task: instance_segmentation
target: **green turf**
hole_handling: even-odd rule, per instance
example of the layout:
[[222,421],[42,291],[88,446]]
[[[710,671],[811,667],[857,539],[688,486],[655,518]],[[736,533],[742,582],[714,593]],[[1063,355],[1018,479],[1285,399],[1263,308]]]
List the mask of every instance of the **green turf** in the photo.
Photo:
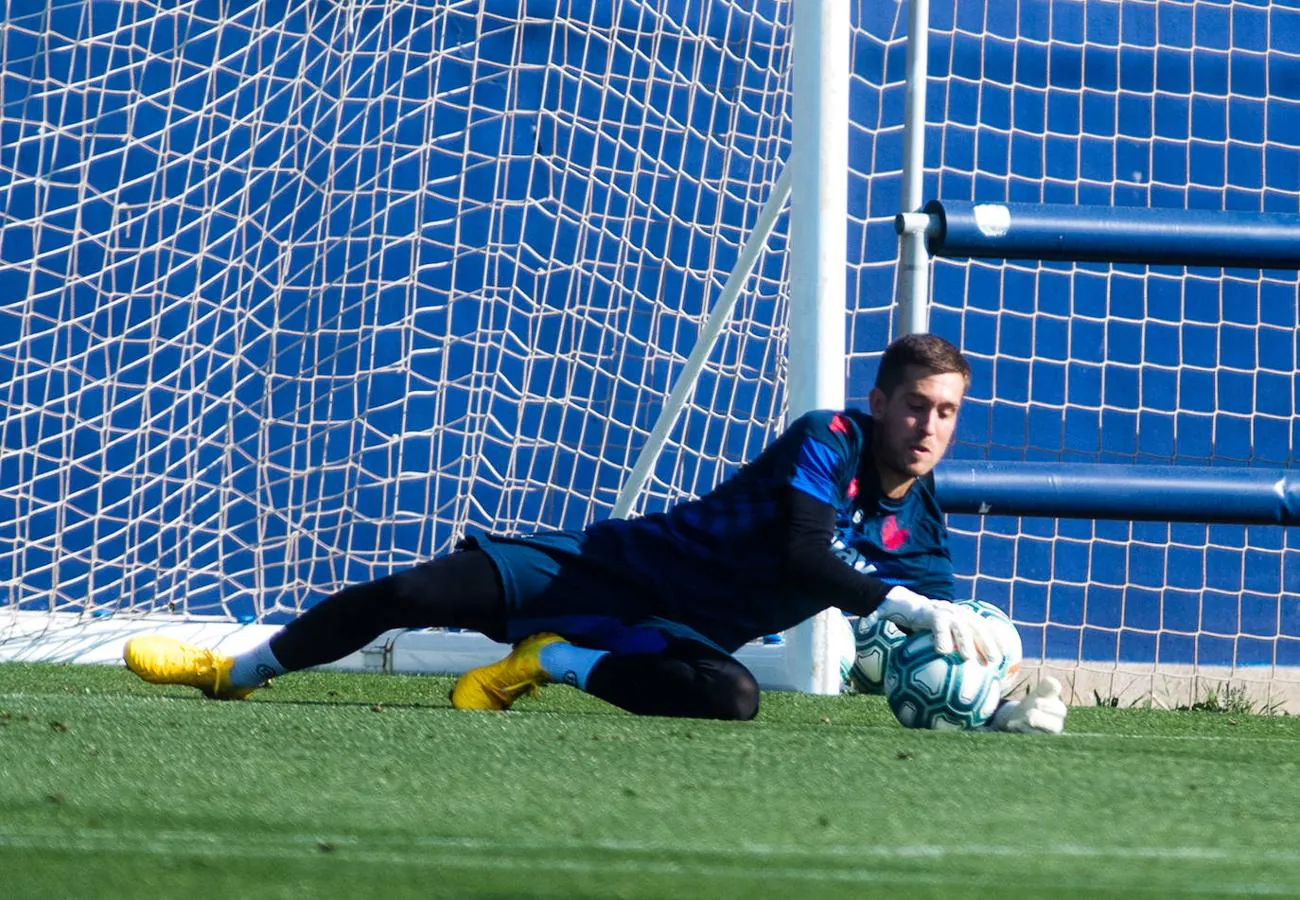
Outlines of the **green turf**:
[[448,708],[448,679],[319,674],[289,676],[245,703],[213,703],[184,688],[151,688],[120,669],[0,664],[0,866],[4,897],[283,896],[823,897],[828,896],[1067,896],[1300,895],[1300,718],[1120,709],[1075,709],[1065,737],[920,733],[902,730],[878,698],[768,694],[758,720],[740,724],[631,717],[566,688],[551,688],[507,714],[463,713]]

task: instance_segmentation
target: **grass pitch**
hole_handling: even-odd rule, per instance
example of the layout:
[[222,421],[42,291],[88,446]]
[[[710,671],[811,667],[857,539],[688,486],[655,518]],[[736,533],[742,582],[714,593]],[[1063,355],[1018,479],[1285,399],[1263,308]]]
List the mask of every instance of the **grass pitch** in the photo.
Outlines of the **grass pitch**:
[[569,689],[551,688],[506,714],[457,712],[448,705],[450,679],[308,673],[283,678],[245,703],[214,703],[187,689],[148,687],[122,669],[0,664],[0,869],[5,897],[250,896],[493,896],[620,897],[1033,896],[1300,895],[1300,718],[1123,709],[1076,709],[1064,737],[909,732],[899,727],[879,698],[766,694],[758,720],[740,724],[632,717]]

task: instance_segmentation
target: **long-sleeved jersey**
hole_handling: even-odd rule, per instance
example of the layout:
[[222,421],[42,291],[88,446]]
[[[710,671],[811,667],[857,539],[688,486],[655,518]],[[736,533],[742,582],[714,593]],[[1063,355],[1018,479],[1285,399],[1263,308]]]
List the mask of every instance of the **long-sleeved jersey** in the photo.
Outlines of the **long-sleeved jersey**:
[[647,597],[646,612],[685,625],[730,651],[758,636],[786,629],[829,606],[864,614],[875,608],[892,585],[901,584],[930,597],[951,600],[955,587],[946,529],[928,477],[915,482],[905,496],[895,501],[882,496],[872,449],[872,419],[863,412],[813,412],[798,419],[760,455],[703,497],[639,519],[602,521],[586,529],[581,554],[622,575]]

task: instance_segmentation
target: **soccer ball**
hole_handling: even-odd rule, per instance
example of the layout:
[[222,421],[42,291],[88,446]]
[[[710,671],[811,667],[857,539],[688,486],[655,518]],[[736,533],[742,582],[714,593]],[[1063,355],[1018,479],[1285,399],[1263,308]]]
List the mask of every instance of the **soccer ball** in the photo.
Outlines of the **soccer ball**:
[[978,600],[958,601],[958,605],[972,607],[983,617],[992,621],[995,626],[1004,632],[1004,645],[1009,648],[1004,657],[1004,682],[1019,672],[1023,653],[1022,643],[1017,629],[1007,614],[993,604]]
[[963,660],[955,654],[941,654],[936,650],[931,632],[919,632],[908,637],[889,656],[884,675],[884,691],[891,709],[900,723],[909,728],[944,730],[972,729],[983,725],[998,708],[1007,671],[1005,659],[996,665],[986,665],[976,660]]
[[873,613],[857,620],[853,628],[855,655],[849,674],[850,683],[856,691],[866,694],[884,694],[884,680],[887,663],[894,650],[905,642],[908,636],[893,623]]

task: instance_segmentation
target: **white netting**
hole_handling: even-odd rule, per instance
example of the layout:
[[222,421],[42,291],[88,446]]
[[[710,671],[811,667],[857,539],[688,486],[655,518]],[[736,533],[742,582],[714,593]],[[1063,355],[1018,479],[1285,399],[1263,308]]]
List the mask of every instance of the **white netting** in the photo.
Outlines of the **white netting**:
[[[789,150],[789,1],[404,3],[15,4],[0,25],[0,279],[0,570],[11,610],[167,610],[275,620],[339,586],[448,549],[467,528],[576,527],[606,513]],[[926,197],[1297,211],[1300,183],[1300,14],[1275,3],[953,2],[933,5]],[[933,329],[961,343],[977,369],[957,454],[1011,458],[1291,465],[1295,430],[1296,279],[1290,273],[939,262]],[[1008,606],[1026,633],[1026,651],[1111,671],[1121,662],[1242,666],[1296,662],[1296,557],[1290,530],[954,518],[957,568],[976,595]],[[853,10],[849,199],[850,401],[863,404],[890,326],[902,145],[905,5],[857,2]],[[785,225],[782,220],[651,483],[644,510],[702,490],[756,452],[778,426],[784,405]]]
[[[606,513],[789,151],[789,2],[484,2],[451,3],[18,4],[0,25],[3,96],[0,183],[4,293],[0,315],[0,573],[11,610],[158,610],[272,620],[340,586],[449,549],[468,528],[578,527]],[[780,220],[656,473],[642,509],[703,490],[755,453],[780,426],[784,400],[785,220]],[[863,35],[857,52],[880,57],[880,43]],[[887,273],[893,235],[875,251]]]
[[[926,196],[961,199],[1290,212],[1300,210],[1300,12],[1265,3],[1077,2],[936,5],[931,23],[930,118],[946,124],[930,131]],[[940,261],[935,264],[933,329],[959,341],[975,366],[972,395],[961,420],[959,457],[1285,467],[1296,459],[1297,279],[1291,272],[1126,266]],[[1278,528],[1044,521],[954,516],[958,572],[974,571],[973,593],[1010,609],[1025,635],[1027,655],[1081,661],[1082,674],[1151,665],[1264,679],[1300,661],[1300,558],[1295,530]],[[1130,679],[1090,681],[1103,696],[1127,692]]]

